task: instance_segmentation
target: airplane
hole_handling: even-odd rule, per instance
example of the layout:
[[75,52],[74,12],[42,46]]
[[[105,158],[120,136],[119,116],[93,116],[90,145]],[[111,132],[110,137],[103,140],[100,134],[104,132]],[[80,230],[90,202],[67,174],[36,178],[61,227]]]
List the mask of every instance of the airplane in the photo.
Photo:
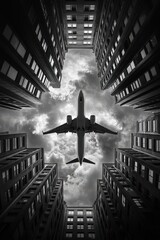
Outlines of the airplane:
[[56,134],[64,133],[68,132],[77,133],[77,138],[78,142],[77,146],[78,150],[78,158],[76,158],[66,163],[67,164],[77,163],[78,162],[79,162],[81,166],[83,162],[92,164],[96,164],[95,163],[85,158],[84,157],[84,139],[85,133],[95,132],[96,133],[102,133],[117,134],[117,132],[112,131],[100,125],[95,122],[95,115],[91,115],[90,118],[91,119],[86,118],[84,114],[84,96],[82,90],[80,90],[78,100],[78,114],[76,119],[75,117],[72,121],[72,117],[71,115],[67,115],[67,123],[52,129],[45,132],[43,132],[43,134],[58,133]]

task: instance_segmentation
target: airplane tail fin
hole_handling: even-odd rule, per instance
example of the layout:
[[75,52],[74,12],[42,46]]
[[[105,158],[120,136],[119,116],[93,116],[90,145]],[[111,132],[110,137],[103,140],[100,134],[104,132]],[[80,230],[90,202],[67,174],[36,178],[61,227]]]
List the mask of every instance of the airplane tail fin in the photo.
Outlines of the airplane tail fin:
[[84,157],[83,162],[91,164],[95,164],[95,163],[85,158]]
[[66,163],[66,164],[70,164],[79,162],[78,158],[76,158],[72,160]]

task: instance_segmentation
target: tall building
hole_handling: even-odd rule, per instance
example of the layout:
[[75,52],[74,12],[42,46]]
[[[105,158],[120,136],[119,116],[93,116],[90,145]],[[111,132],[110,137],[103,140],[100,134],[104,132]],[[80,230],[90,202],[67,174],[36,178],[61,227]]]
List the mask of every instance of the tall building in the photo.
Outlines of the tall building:
[[66,41],[64,35],[64,27],[62,11],[62,2],[49,0],[23,1],[17,0],[13,2],[8,0],[1,6],[0,15],[0,50],[1,54],[0,59],[0,106],[11,109],[20,109],[24,107],[34,107],[41,102],[40,101],[42,93],[48,91],[49,86],[56,87],[60,87],[64,60],[66,49]]
[[0,231],[1,239],[36,239],[38,240],[43,239],[58,240],[62,238],[62,231],[60,230],[64,223],[64,217],[65,207],[63,199],[63,180],[58,179],[57,166],[56,164],[44,164],[43,148],[27,148],[27,143],[26,134],[0,134],[0,150],[1,148],[0,157]]
[[66,206],[65,216],[64,229],[63,238],[64,240],[71,239],[83,239],[87,240],[92,239],[98,239],[96,235],[94,220],[94,216],[93,207],[90,206],[86,207],[78,207],[72,206],[74,207],[69,206],[69,207]]
[[0,135],[0,187],[1,185],[0,194],[0,213],[2,213],[13,201],[22,191],[28,184],[28,183],[32,181],[36,174],[42,170],[43,166],[44,157],[43,156],[43,149],[37,148],[27,148],[27,139],[26,134],[20,133],[22,134],[4,134]]
[[93,49],[93,41],[94,33],[96,22],[96,16],[97,0],[88,1],[86,0],[76,0],[72,1],[64,0],[64,17],[65,27],[64,31],[67,39],[67,48],[70,49]]
[[94,205],[95,216],[100,234],[101,239],[114,239],[118,240],[125,239],[129,240],[132,239],[160,239],[160,233],[159,226],[160,222],[159,218],[160,208],[160,151],[159,147],[160,141],[159,127],[160,123],[159,115],[155,114],[147,119],[137,123],[137,133],[132,134],[131,141],[131,148],[120,148],[115,151],[115,163],[103,164],[102,180],[98,180],[97,200]]
[[140,108],[146,111],[159,111],[160,107],[160,84],[159,80],[160,68],[160,31],[157,24],[160,20],[159,12],[160,8],[160,3],[158,0],[154,1],[149,0],[145,1],[132,0],[128,1],[127,0],[115,1],[110,0],[105,2],[104,0],[101,8],[99,21],[96,26],[94,40],[94,48],[98,69],[98,75],[100,80],[101,88],[104,89],[109,88],[112,94],[115,98],[115,102],[120,105],[131,106],[135,108]]

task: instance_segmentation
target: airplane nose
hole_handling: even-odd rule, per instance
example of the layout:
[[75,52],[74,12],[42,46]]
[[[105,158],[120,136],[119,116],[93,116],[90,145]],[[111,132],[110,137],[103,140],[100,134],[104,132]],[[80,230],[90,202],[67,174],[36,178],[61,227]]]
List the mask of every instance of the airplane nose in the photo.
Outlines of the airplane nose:
[[80,101],[82,101],[82,99],[84,99],[83,93],[81,89],[80,91],[79,96]]
[[81,89],[79,95],[81,97],[83,97],[83,91]]

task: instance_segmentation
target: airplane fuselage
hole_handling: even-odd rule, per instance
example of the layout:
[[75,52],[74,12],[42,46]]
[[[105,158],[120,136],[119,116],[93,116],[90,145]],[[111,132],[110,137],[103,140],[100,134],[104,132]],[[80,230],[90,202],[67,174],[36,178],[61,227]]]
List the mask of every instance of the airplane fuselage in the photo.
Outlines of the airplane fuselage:
[[84,147],[85,137],[85,133],[95,132],[96,133],[103,133],[118,134],[100,125],[95,122],[95,115],[91,115],[90,117],[90,121],[89,119],[85,117],[84,112],[84,96],[82,90],[81,90],[78,97],[78,111],[77,118],[74,118],[72,121],[72,117],[71,115],[67,115],[67,122],[64,124],[53,129],[52,129],[42,133],[44,134],[48,134],[56,132],[57,134],[70,132],[75,133],[77,133],[77,146],[78,158],[76,158],[68,162],[66,163],[68,164],[75,163],[79,162],[81,166],[83,162],[91,164],[95,164],[95,163],[84,157]]
[[82,92],[81,90],[79,95],[78,102],[78,108],[77,125],[77,143],[78,147],[77,145],[78,151],[78,158],[81,166],[83,161],[84,155],[84,144],[85,128],[85,124],[84,107],[84,97]]

